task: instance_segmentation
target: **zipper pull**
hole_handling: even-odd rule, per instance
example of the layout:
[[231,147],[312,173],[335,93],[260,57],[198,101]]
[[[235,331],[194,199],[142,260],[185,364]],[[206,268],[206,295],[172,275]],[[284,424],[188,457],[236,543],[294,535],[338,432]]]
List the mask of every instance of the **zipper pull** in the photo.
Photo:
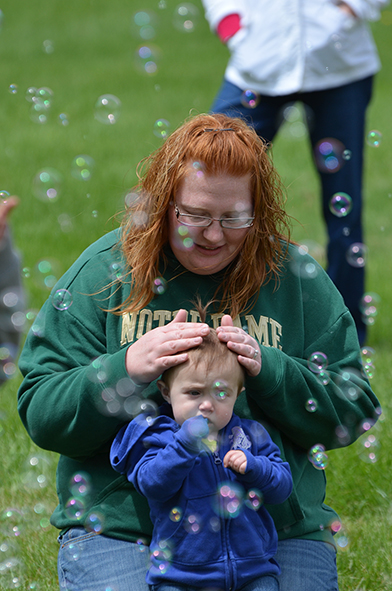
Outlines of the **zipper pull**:
[[222,461],[219,456],[217,451],[214,451],[213,454],[214,462],[217,466],[218,465],[222,464]]

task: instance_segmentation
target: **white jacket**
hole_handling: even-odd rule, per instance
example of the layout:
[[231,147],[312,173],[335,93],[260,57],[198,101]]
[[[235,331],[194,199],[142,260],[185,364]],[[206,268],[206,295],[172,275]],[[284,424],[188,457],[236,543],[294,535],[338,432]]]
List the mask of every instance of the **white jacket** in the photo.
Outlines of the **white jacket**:
[[241,19],[241,28],[228,42],[231,55],[225,74],[225,78],[242,89],[250,89],[270,96],[290,94],[299,91],[312,91],[336,87],[364,78],[377,72],[381,68],[377,52],[367,20],[377,20],[380,16],[380,9],[388,4],[389,0],[346,0],[346,4],[350,6],[357,16],[348,15],[332,0],[202,0],[211,29],[215,31],[218,24],[227,15],[237,13]]

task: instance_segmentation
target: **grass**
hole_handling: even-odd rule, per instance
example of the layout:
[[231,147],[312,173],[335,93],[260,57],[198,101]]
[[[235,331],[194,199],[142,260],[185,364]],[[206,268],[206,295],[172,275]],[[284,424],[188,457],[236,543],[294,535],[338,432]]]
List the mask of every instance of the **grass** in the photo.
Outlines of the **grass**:
[[[181,32],[172,25],[172,14],[179,0],[147,0],[130,2],[99,0],[36,0],[29,2],[2,0],[3,17],[0,38],[1,79],[0,94],[0,188],[20,196],[21,205],[12,215],[13,236],[22,255],[29,309],[38,310],[48,294],[36,264],[43,259],[51,259],[55,274],[59,276],[90,243],[117,224],[113,217],[121,209],[125,193],[136,181],[135,165],[163,141],[153,133],[155,120],[166,119],[173,131],[191,112],[206,112],[220,84],[228,53],[208,29],[199,0],[193,0],[201,14],[192,33]],[[364,440],[329,455],[327,501],[340,513],[349,544],[337,555],[341,591],[392,591],[392,483],[391,479],[392,435],[388,425],[392,410],[389,390],[391,385],[390,340],[392,332],[392,298],[390,286],[390,253],[392,249],[392,187],[390,179],[390,160],[392,153],[392,122],[390,117],[391,35],[392,12],[387,10],[373,28],[384,66],[377,78],[366,129],[378,129],[384,134],[380,148],[366,147],[365,193],[365,226],[369,257],[367,268],[367,289],[381,296],[380,313],[370,330],[369,345],[376,350],[376,372],[372,383],[385,411],[374,433],[379,446],[375,463],[364,461]],[[0,390],[0,562],[16,555],[15,582],[0,574],[0,589],[17,587],[42,591],[56,589],[56,533],[47,521],[57,501],[54,487],[56,456],[36,448],[25,433],[16,412],[16,394],[20,379],[17,375]],[[323,246],[326,238],[321,217],[317,178],[313,168],[306,138],[295,138],[284,128],[274,144],[274,159],[288,189],[288,211],[295,219],[294,236],[297,240],[310,239]],[[134,13],[143,9],[156,14],[156,36],[152,42],[159,50],[156,75],[148,75],[139,70],[134,55],[141,42],[131,25]],[[53,104],[45,124],[32,122],[25,94],[29,87],[49,87],[53,92]],[[38,171],[54,167],[61,175],[58,200],[50,203],[35,198],[31,184]],[[116,125],[104,125],[94,118],[95,103],[102,94],[114,94],[123,103]],[[71,176],[72,161],[82,153],[94,159],[90,180],[84,181]],[[59,114],[65,114],[69,123],[66,127],[59,122]],[[28,463],[31,456],[37,457],[37,468]],[[17,84],[17,93],[10,94],[9,85]],[[38,484],[36,477],[42,473],[45,478]]]

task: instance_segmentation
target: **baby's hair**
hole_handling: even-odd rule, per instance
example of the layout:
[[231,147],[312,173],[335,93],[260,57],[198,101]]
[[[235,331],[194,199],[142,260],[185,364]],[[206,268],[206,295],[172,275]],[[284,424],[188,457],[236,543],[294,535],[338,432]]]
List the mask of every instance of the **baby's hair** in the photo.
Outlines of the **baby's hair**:
[[[237,354],[230,350],[225,343],[219,340],[216,330],[211,327],[209,334],[203,337],[203,341],[199,346],[192,348],[187,351],[188,359],[187,363],[191,363],[195,368],[202,364],[205,366],[206,371],[217,365],[220,367],[230,365],[233,370],[238,366],[240,370],[239,375],[239,390],[242,389],[245,379],[245,373],[243,367],[238,363]],[[196,300],[195,306],[200,316],[201,322],[206,322],[207,310],[212,302],[208,302],[204,307],[199,299]],[[171,381],[177,367],[182,365],[167,369],[162,375],[162,379],[168,386]]]

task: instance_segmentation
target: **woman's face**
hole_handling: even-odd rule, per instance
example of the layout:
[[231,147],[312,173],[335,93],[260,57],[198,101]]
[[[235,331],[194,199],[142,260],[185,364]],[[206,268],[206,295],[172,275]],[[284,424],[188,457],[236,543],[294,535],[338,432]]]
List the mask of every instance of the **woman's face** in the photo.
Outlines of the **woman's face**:
[[222,228],[219,221],[213,221],[209,227],[194,227],[182,225],[181,221],[177,219],[174,205],[176,205],[180,213],[219,219],[226,218],[253,217],[253,206],[250,188],[250,175],[236,177],[226,174],[221,174],[216,176],[197,173],[190,167],[190,172],[184,179],[175,197],[175,203],[169,207],[169,242],[173,252],[180,263],[187,269],[197,274],[208,275],[224,269],[229,263],[235,259],[241,248],[249,229]]

